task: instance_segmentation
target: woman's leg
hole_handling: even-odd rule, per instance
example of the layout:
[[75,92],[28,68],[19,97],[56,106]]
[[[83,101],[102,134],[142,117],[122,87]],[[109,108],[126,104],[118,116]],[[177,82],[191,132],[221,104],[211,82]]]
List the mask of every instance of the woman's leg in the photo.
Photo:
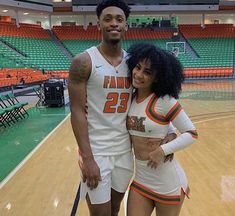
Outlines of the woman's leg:
[[172,204],[164,204],[156,202],[155,201],[156,212],[158,216],[178,216],[180,215],[180,211],[183,204],[185,195],[183,194],[182,193],[182,198],[180,204],[176,205]]
[[127,206],[127,216],[151,216],[151,214],[155,206],[154,207],[154,202],[146,197],[145,197],[138,193],[134,190],[130,189],[129,192]]

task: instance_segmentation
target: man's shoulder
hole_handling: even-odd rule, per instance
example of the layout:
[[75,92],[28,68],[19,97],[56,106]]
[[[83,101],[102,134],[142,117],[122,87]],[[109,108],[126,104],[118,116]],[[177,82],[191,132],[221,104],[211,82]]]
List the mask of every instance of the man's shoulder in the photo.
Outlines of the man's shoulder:
[[83,60],[85,58],[89,57],[89,55],[87,51],[86,50],[76,55],[73,59],[73,60],[80,61],[78,60]]
[[87,63],[88,65],[91,61],[90,57],[88,53],[89,52],[84,51],[84,52],[78,54],[74,57],[72,61],[73,63],[74,64],[83,65]]
[[85,51],[77,55],[73,58],[72,63],[70,69],[70,73],[82,74],[85,75],[86,73],[88,77],[91,72],[91,60],[89,54]]
[[95,53],[97,49],[94,45],[93,47],[91,47],[87,49],[81,53],[77,54],[74,58],[73,60],[76,61],[82,61],[86,60],[90,62],[91,61],[91,57],[92,53]]

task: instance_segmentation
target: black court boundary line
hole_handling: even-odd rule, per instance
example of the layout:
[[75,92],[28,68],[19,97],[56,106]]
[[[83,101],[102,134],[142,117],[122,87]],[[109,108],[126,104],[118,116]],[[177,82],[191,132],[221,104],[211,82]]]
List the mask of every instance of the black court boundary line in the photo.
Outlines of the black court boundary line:
[[76,213],[78,206],[80,198],[80,190],[81,184],[80,182],[79,187],[76,195],[72,209],[71,214],[70,216],[75,216],[76,214]]

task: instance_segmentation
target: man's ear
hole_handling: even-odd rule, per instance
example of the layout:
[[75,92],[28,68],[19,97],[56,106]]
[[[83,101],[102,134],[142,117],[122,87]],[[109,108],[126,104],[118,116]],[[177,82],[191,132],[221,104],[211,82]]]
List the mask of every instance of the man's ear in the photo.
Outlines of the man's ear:
[[129,30],[128,29],[128,23],[126,23],[125,27],[125,31]]

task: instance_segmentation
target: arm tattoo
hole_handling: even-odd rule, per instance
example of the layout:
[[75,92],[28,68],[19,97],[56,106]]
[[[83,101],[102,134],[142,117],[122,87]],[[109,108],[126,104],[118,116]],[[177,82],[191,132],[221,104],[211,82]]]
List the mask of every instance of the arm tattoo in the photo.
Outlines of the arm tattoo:
[[86,58],[76,58],[72,63],[69,72],[69,80],[71,83],[78,84],[87,80],[89,76],[89,69],[88,62]]

